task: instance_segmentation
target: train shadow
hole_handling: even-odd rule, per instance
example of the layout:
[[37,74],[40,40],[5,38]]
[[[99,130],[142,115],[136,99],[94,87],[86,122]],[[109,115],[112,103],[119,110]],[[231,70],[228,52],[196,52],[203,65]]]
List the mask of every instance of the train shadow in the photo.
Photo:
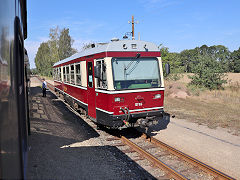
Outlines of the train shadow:
[[124,136],[128,138],[137,138],[142,136],[142,133],[135,128],[134,127],[124,128],[120,130],[121,129],[113,129],[103,126],[101,126],[100,129],[101,130],[113,136],[120,138],[122,136]]
[[32,147],[29,153],[27,175],[27,179],[155,179],[154,177],[127,156],[116,147],[112,146],[101,146],[93,145],[93,143],[76,142],[74,139],[65,138],[43,133],[35,133],[34,131],[31,141],[36,143],[36,145]]
[[151,127],[150,126],[147,132],[148,135],[151,136],[155,136],[161,131],[167,129],[168,124],[170,123],[170,119],[168,120],[164,120],[159,122],[158,124]]

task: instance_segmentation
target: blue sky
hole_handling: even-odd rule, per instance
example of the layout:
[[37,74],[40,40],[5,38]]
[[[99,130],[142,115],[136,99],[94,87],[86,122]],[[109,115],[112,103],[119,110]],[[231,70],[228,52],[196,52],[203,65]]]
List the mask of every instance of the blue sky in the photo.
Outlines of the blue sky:
[[49,39],[49,29],[58,26],[61,28],[69,28],[71,37],[75,40],[73,47],[80,51],[83,43],[94,42],[107,42],[114,37],[122,38],[125,33],[131,31],[131,25],[128,23],[133,15],[139,22],[135,27],[135,36],[137,37],[139,32],[142,40],[153,42],[158,45],[161,44],[169,48],[170,52],[180,52],[185,49],[190,49],[204,44],[209,45],[225,45],[231,51],[238,49],[240,46],[240,25],[239,21],[240,15],[240,0],[100,0],[45,0],[27,0],[28,12],[28,37],[25,41],[25,46],[28,51],[31,67],[35,68],[34,59],[40,43]]

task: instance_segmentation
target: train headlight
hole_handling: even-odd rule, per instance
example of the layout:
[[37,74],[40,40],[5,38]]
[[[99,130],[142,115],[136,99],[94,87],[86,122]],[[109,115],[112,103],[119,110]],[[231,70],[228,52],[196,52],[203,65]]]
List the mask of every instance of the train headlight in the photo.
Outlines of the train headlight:
[[114,100],[116,102],[124,102],[124,98],[122,97],[115,97]]
[[160,99],[161,98],[161,94],[156,94],[153,99]]

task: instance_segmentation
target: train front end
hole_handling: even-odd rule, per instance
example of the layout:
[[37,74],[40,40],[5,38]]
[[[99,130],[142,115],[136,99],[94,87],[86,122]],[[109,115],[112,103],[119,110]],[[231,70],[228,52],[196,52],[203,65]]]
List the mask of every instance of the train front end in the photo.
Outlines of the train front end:
[[[100,90],[96,90],[97,94],[96,103],[97,107],[97,121],[102,124],[116,128],[123,127],[134,127],[138,126],[146,128],[159,124],[169,122],[170,118],[169,114],[164,112],[164,84],[162,63],[159,50],[154,44],[135,40],[134,41],[118,42],[123,49],[127,47],[129,51],[107,53],[112,57],[106,57],[103,64],[98,68],[96,63],[95,69],[100,69],[96,71],[94,75],[98,78],[107,80],[107,91]],[[103,109],[107,109],[107,111],[103,111]]]

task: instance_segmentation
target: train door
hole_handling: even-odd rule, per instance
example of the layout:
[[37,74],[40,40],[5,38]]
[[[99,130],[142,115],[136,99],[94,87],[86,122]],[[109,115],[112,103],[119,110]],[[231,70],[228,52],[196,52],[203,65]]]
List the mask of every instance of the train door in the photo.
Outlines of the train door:
[[88,61],[87,64],[87,72],[88,76],[87,78],[88,82],[86,83],[88,83],[87,88],[87,93],[88,109],[88,115],[93,118],[96,119],[96,100],[95,87],[94,80],[93,67],[93,63],[92,61]]

